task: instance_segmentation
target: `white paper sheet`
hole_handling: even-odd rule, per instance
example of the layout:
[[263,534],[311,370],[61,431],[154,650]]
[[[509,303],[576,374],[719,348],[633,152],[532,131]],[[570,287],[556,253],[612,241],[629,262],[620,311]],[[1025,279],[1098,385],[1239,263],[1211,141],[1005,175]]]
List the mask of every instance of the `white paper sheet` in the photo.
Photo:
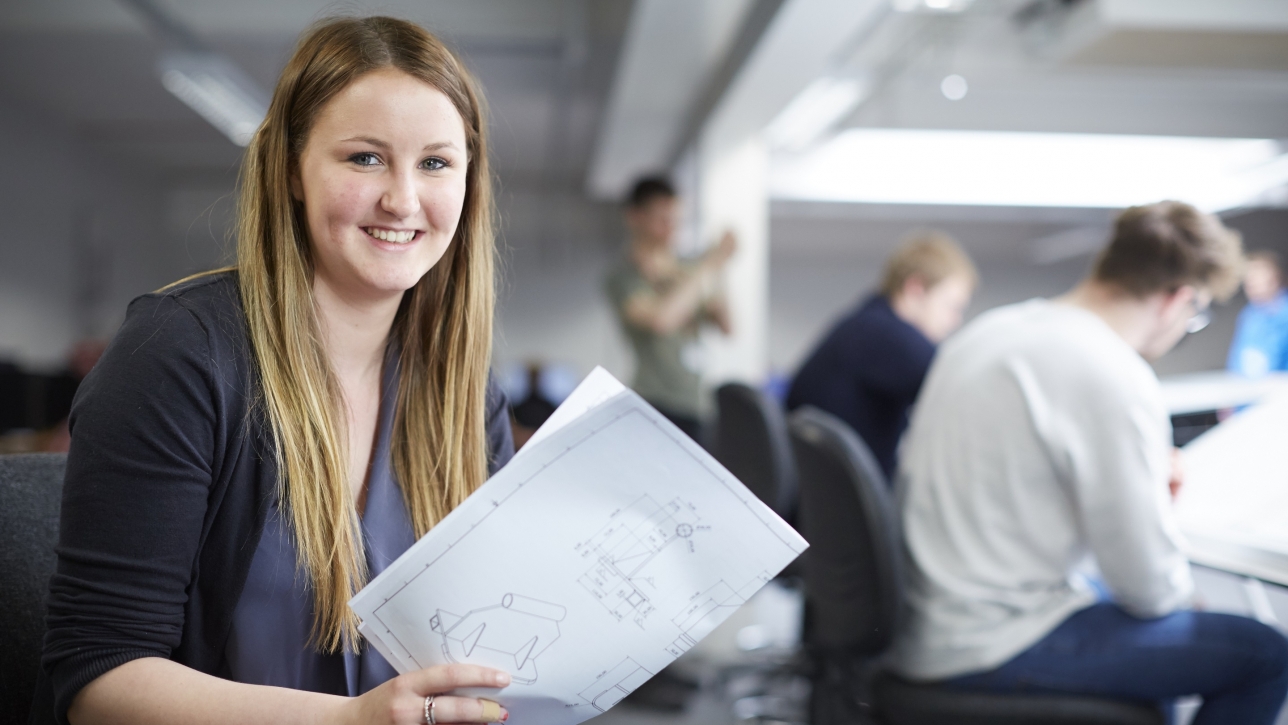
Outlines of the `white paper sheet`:
[[1281,392],[1233,417],[1200,436],[1183,449],[1185,482],[1177,503],[1178,523],[1190,542],[1188,552],[1195,561],[1288,584],[1288,452],[1288,393]]
[[537,443],[600,404],[627,390],[626,386],[601,367],[597,366],[575,389],[569,396],[529,439],[520,453],[535,449]]
[[448,662],[474,662],[510,671],[513,683],[503,690],[471,693],[496,698],[520,725],[571,725],[603,713],[705,636],[806,548],[806,542],[711,457],[631,391],[622,390],[595,405],[620,384],[604,373],[593,376],[568,400],[581,414],[560,416],[503,469],[355,597],[350,604],[362,620],[362,633],[401,672]]
[[1171,376],[1160,379],[1164,400],[1171,415],[1191,414],[1237,407],[1252,404],[1288,391],[1288,373],[1273,373],[1253,378],[1225,371],[1209,371]]

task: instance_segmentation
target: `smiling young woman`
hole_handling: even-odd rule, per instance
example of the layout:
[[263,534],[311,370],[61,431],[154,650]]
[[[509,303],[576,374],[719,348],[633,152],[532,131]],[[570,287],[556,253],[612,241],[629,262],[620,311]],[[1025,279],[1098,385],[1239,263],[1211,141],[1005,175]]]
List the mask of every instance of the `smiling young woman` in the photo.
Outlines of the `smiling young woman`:
[[478,722],[506,717],[491,702],[443,695],[458,686],[503,687],[510,680],[505,672],[454,664],[399,676],[375,651],[364,648],[348,598],[464,499],[513,454],[503,396],[489,377],[493,303],[493,215],[482,99],[468,73],[437,39],[409,22],[377,17],[323,21],[304,35],[279,81],[266,119],[248,149],[242,172],[237,266],[185,280],[134,301],[119,335],[83,387],[73,410],[57,575],[51,581],[49,624],[34,722],[91,723],[423,722],[431,704],[437,722]]

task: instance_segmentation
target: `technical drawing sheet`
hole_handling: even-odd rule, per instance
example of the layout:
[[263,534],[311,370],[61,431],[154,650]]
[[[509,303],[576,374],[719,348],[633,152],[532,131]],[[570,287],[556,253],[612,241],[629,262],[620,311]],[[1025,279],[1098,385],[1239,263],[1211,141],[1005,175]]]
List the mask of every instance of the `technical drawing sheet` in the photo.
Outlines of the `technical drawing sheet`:
[[513,683],[503,690],[468,692],[500,701],[519,725],[571,725],[601,714],[694,645],[807,548],[806,542],[702,449],[636,395],[603,371],[597,369],[565,403],[586,410],[576,417],[565,413],[499,472],[349,602],[360,618],[363,636],[400,672],[451,662],[477,663],[509,671]]

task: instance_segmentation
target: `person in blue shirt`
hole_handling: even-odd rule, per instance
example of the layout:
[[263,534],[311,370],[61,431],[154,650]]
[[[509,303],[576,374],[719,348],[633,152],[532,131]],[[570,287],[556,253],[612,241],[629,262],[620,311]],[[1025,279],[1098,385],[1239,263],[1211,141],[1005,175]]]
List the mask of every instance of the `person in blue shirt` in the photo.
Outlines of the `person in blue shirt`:
[[1264,250],[1248,253],[1243,286],[1249,304],[1241,311],[1228,357],[1227,368],[1231,371],[1250,377],[1257,377],[1270,372],[1288,370],[1288,294],[1283,287],[1283,277],[1278,255],[1271,251]]
[[857,307],[835,324],[799,369],[790,386],[786,405],[791,410],[811,404],[846,421],[869,447],[889,479],[895,469],[897,446],[935,351],[936,345],[959,327],[978,278],[975,267],[960,246],[948,235],[934,231],[910,234],[887,261],[879,293],[866,297]]

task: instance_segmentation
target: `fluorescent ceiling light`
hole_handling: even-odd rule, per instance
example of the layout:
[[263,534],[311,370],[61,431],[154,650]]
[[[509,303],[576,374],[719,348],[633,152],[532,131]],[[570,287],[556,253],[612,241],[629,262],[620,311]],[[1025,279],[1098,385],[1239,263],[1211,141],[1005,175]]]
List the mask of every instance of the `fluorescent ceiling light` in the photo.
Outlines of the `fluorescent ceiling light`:
[[1118,208],[1168,199],[1185,201],[1212,212],[1257,203],[1288,183],[1288,156],[1276,140],[1254,139],[882,129],[848,129],[805,153],[776,155],[771,176],[771,195],[777,199],[794,200],[915,204]]
[[163,57],[159,66],[162,85],[239,146],[246,146],[264,119],[268,105],[267,95],[250,79],[235,66],[219,55],[203,53],[173,53]]
[[777,148],[796,150],[806,147],[851,111],[863,100],[867,93],[867,85],[856,79],[824,77],[816,80],[799,93],[771,122],[765,129],[766,137],[771,145]]
[[975,0],[893,0],[894,9],[901,12],[944,12],[953,13],[965,11]]

